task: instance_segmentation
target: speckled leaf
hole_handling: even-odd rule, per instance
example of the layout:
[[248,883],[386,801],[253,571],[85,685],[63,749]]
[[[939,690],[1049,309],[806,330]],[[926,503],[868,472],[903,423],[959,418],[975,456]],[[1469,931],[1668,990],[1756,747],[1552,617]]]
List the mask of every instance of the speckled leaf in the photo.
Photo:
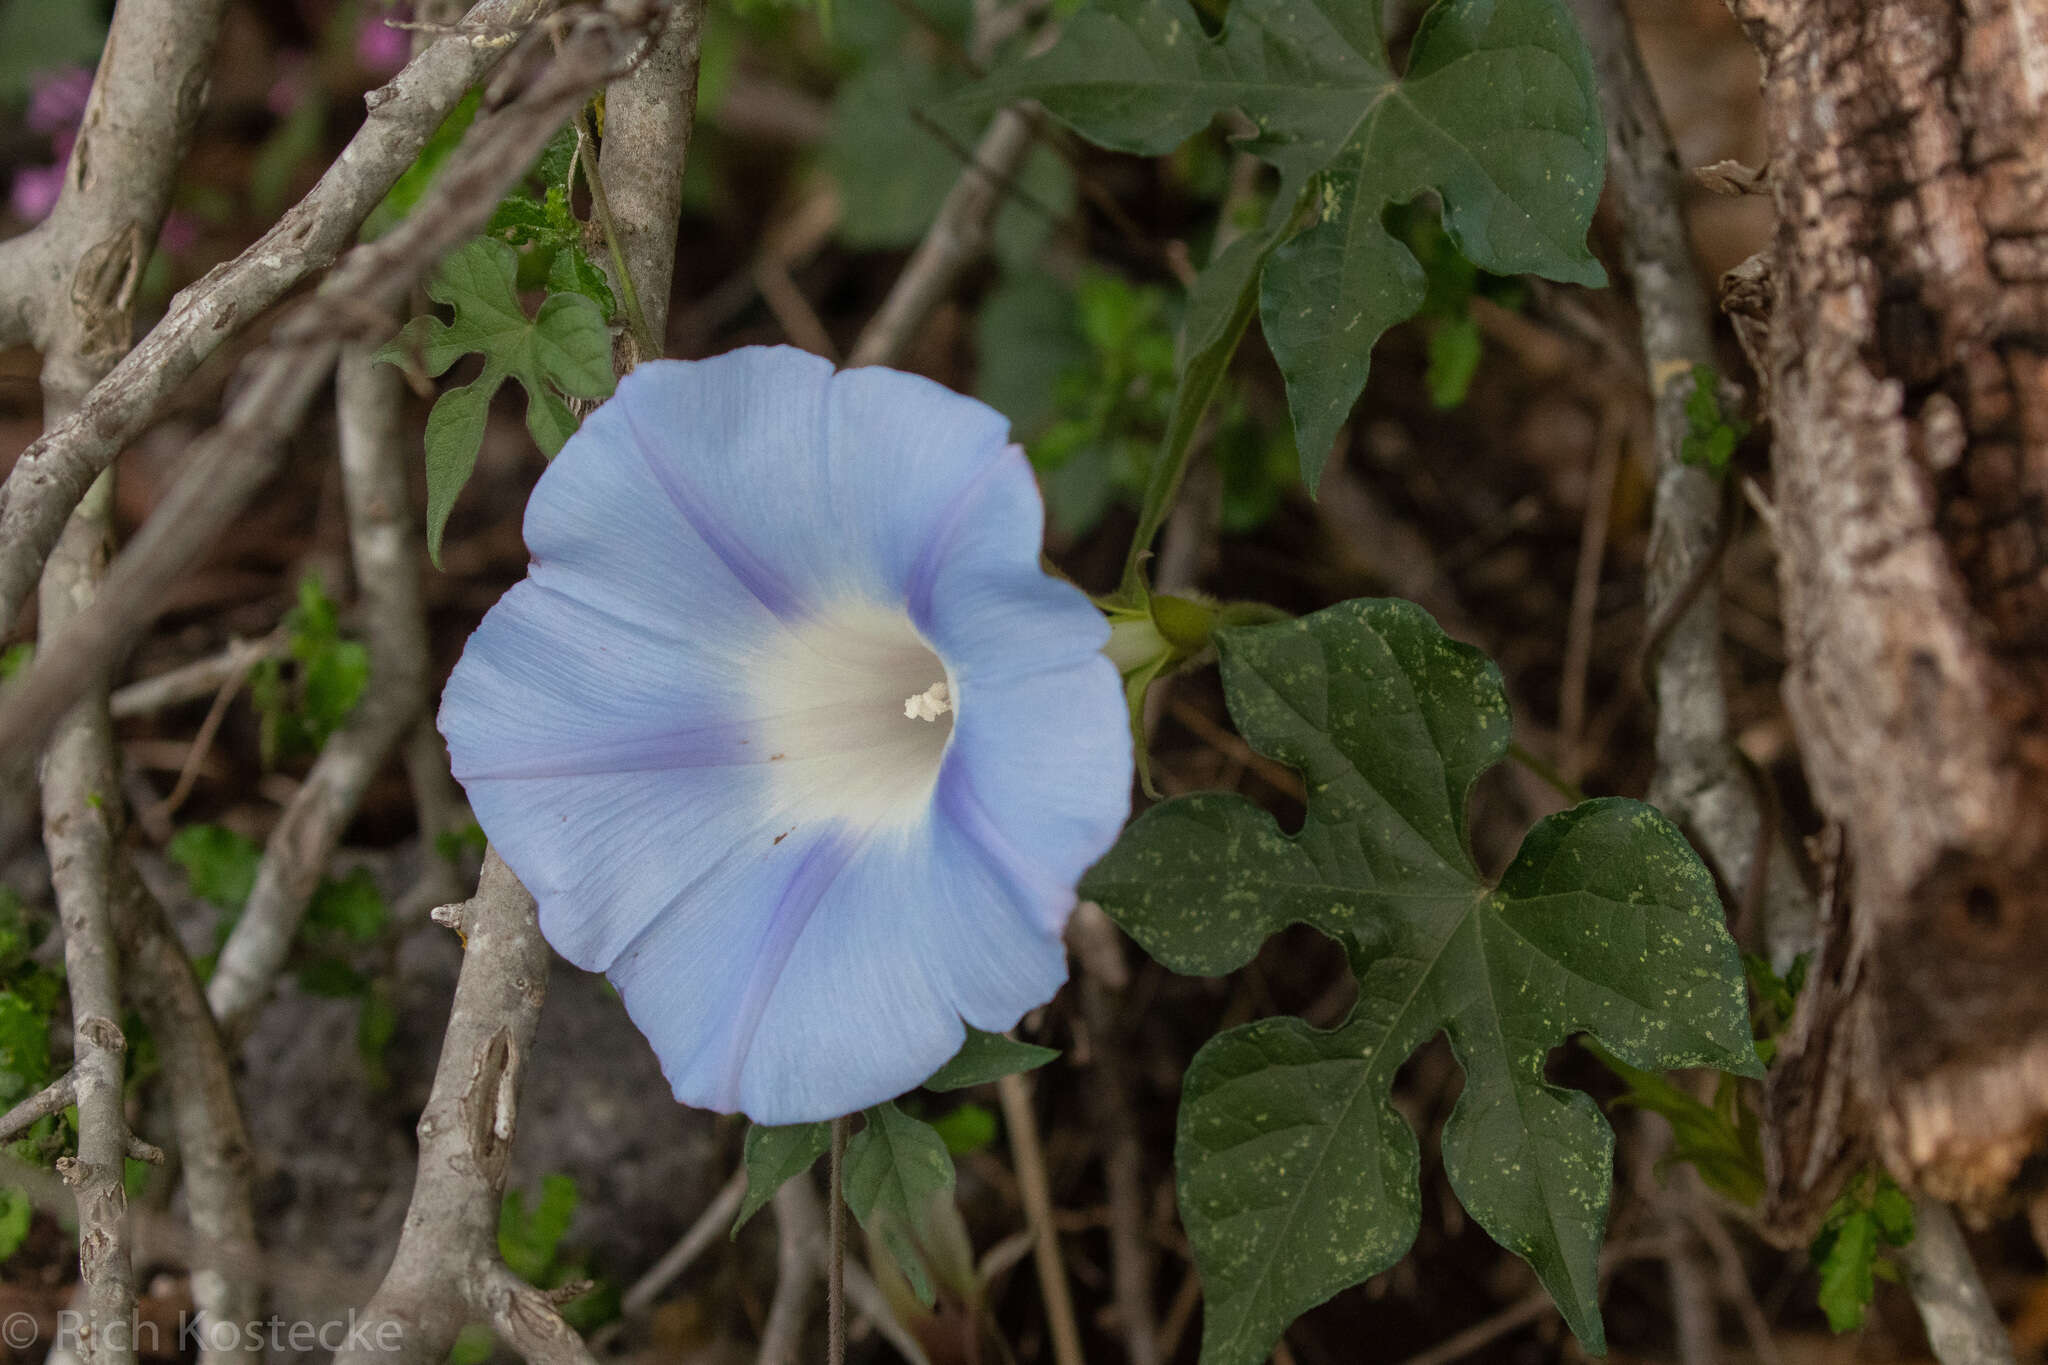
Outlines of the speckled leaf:
[[552,457],[575,430],[576,418],[561,397],[602,398],[614,390],[610,337],[600,306],[580,293],[555,293],[546,298],[530,319],[516,293],[518,259],[510,245],[491,238],[476,238],[451,252],[428,285],[429,296],[455,310],[452,322],[428,315],[415,318],[376,354],[378,359],[439,375],[472,351],[485,357],[483,373],[469,384],[444,392],[429,416],[426,440],[428,488],[428,547],[436,565],[449,512],[472,472],[485,429],[490,401],[505,380],[516,380],[528,394],[527,427],[544,454]]
[[955,1056],[924,1082],[923,1088],[947,1092],[995,1081],[1009,1075],[1031,1071],[1057,1058],[1059,1051],[1015,1040],[1003,1035],[976,1029],[969,1026],[964,1044]]
[[1546,1051],[1584,1030],[1639,1067],[1715,1066],[1757,1075],[1740,966],[1708,874],[1680,834],[1650,807],[1622,799],[1594,800],[1537,824],[1497,886],[1485,885],[1466,846],[1465,803],[1473,781],[1505,753],[1510,727],[1497,669],[1409,603],[1355,601],[1288,623],[1218,632],[1224,684],[1232,715],[1253,747],[1302,771],[1309,804],[1301,832],[1286,836],[1268,814],[1235,796],[1203,795],[1165,803],[1141,817],[1082,887],[1169,967],[1213,975],[1242,965],[1276,929],[1308,922],[1345,943],[1361,985],[1351,1018],[1327,1033],[1290,1018],[1263,1020],[1211,1039],[1185,1076],[1177,1155],[1182,1212],[1206,1286],[1205,1365],[1245,1365],[1263,1358],[1293,1317],[1398,1260],[1414,1238],[1419,1200],[1415,1138],[1387,1101],[1395,1070],[1438,1030],[1447,1032],[1467,1080],[1443,1138],[1446,1168],[1458,1197],[1488,1233],[1531,1263],[1587,1346],[1602,1349],[1596,1270],[1610,1183],[1611,1133],[1589,1097],[1545,1083]]
[[983,102],[1035,97],[1055,116],[1102,145],[1142,154],[1164,154],[1228,109],[1248,117],[1258,130],[1245,145],[1281,172],[1280,200],[1289,204],[1313,188],[1314,219],[1266,263],[1259,307],[1269,343],[1287,381],[1305,480],[1313,490],[1338,428],[1365,382],[1372,346],[1386,328],[1414,314],[1424,297],[1422,268],[1380,221],[1387,207],[1433,191],[1442,199],[1446,228],[1469,260],[1498,274],[1530,272],[1587,285],[1605,280],[1584,242],[1603,179],[1604,144],[1590,60],[1560,0],[1439,0],[1424,17],[1400,73],[1385,50],[1378,6],[1347,0],[1235,0],[1221,37],[1210,41],[1185,0],[1100,0],[1074,20],[1050,52],[995,73],[974,92]]
[[731,1230],[733,1236],[760,1210],[787,1181],[808,1172],[829,1149],[831,1126],[827,1121],[777,1126],[751,1125],[745,1137],[743,1159],[747,1188]]
[[921,1302],[929,1308],[935,1301],[930,1275],[918,1247],[933,1202],[948,1197],[955,1183],[954,1163],[941,1135],[930,1125],[902,1113],[892,1102],[866,1109],[864,1126],[849,1142],[846,1154],[845,1201],[865,1230],[885,1246]]

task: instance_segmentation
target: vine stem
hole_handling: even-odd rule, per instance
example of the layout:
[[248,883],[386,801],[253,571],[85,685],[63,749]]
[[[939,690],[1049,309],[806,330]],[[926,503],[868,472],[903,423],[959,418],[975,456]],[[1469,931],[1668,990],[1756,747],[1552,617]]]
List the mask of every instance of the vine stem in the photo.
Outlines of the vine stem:
[[827,1281],[828,1315],[828,1365],[844,1365],[846,1346],[845,1313],[845,1258],[847,1235],[844,1165],[850,1125],[849,1116],[842,1116],[831,1121],[829,1176],[829,1253]]
[[658,357],[663,352],[652,333],[619,244],[619,237],[594,151],[594,140],[586,108],[579,108],[574,120],[577,137],[578,160],[591,193],[592,210],[604,237],[629,327],[643,357]]

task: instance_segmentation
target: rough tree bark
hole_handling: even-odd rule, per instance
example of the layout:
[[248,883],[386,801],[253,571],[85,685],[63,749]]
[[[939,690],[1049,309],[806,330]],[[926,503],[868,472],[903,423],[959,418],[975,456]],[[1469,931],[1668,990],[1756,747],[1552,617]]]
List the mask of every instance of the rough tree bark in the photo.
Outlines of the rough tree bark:
[[1810,1220],[1833,1174],[1874,1149],[1897,1174],[1933,1195],[1983,1207],[2001,1200],[2048,1129],[2048,731],[2048,193],[2048,0],[1730,0],[1761,55],[1779,230],[1767,259],[1737,282],[1755,315],[1744,330],[1766,388],[1790,663],[1785,692],[1818,804],[1844,837],[1820,958],[1772,1090],[1774,1210],[1786,1227]]

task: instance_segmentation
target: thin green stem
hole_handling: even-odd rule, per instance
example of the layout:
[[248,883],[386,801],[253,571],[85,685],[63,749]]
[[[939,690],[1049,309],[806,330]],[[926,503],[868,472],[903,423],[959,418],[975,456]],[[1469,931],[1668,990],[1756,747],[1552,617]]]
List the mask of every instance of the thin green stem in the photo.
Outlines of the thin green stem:
[[844,1169],[850,1121],[847,1116],[832,1120],[829,1165],[829,1253],[827,1284],[828,1302],[828,1365],[844,1365],[846,1348],[845,1303],[845,1258],[847,1234]]
[[1511,742],[1509,748],[1510,757],[1521,764],[1537,777],[1573,804],[1584,802],[1587,798],[1585,792],[1577,785],[1564,776],[1556,767],[1526,748],[1518,742]]
[[604,237],[619,289],[621,303],[641,359],[659,358],[663,352],[647,321],[636,289],[618,243],[618,235],[595,155],[595,145],[586,110],[580,108],[575,117],[579,162],[591,194],[592,210]]

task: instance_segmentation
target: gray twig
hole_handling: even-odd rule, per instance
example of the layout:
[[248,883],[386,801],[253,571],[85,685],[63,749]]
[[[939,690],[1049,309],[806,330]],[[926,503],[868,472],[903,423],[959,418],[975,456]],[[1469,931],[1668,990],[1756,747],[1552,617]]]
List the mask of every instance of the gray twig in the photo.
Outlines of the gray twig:
[[786,1182],[773,1197],[778,1241],[777,1280],[756,1356],[756,1365],[797,1365],[813,1299],[829,1255],[824,1215],[803,1176]]
[[1616,0],[1572,0],[1572,8],[1595,59],[1610,147],[1610,182],[1621,206],[1623,256],[1640,318],[1644,360],[1653,400],[1658,469],[1648,570],[1648,604],[1653,622],[1680,612],[1663,630],[1653,664],[1657,718],[1652,799],[1695,838],[1726,885],[1739,891],[1764,875],[1764,935],[1771,955],[1781,968],[1814,941],[1814,907],[1781,839],[1769,838],[1766,867],[1754,868],[1761,836],[1768,836],[1758,798],[1730,737],[1721,659],[1718,593],[1700,579],[1714,574],[1724,515],[1721,485],[1711,474],[1680,459],[1694,366],[1714,362],[1712,314],[1696,268],[1681,208],[1683,183],[1676,154],[1626,18]]
[[336,1365],[440,1362],[472,1315],[486,1317],[507,1342],[539,1361],[587,1361],[590,1357],[541,1293],[509,1276],[497,1257],[497,1222],[516,1126],[519,1091],[546,990],[551,951],[539,933],[534,900],[494,852],[487,854],[475,897],[440,918],[461,924],[466,947],[431,1094],[417,1126],[420,1152],[412,1198],[392,1265],[361,1316],[354,1342],[336,1355]]
[[994,218],[1004,199],[1007,186],[1033,140],[1034,132],[1030,117],[1021,107],[1000,111],[977,144],[972,163],[965,168],[944,201],[937,216],[881,306],[859,338],[847,362],[852,367],[890,364],[899,359],[919,327],[957,282],[961,274],[988,249]]
[[645,1314],[667,1288],[730,1227],[743,1199],[747,1183],[747,1174],[743,1169],[736,1172],[717,1193],[682,1238],[622,1295],[620,1309],[622,1318],[633,1319]]
[[17,1104],[0,1117],[0,1142],[10,1141],[35,1123],[76,1103],[76,1092],[72,1074],[67,1073]]
[[[45,643],[29,672],[0,701],[0,752],[19,762],[28,740],[52,724],[82,688],[101,676],[159,612],[167,584],[209,547],[274,471],[285,441],[325,380],[348,330],[388,334],[391,313],[447,249],[479,228],[507,189],[595,87],[618,72],[660,13],[658,0],[611,0],[605,7],[581,12],[553,60],[521,75],[521,87],[510,101],[481,116],[414,211],[393,232],[351,251],[305,310],[279,324],[270,341],[251,361],[252,376],[220,424],[194,442],[186,471],[110,572],[98,600]],[[0,508],[0,605],[4,605],[5,557],[16,545],[7,522],[16,504]]]
[[[456,33],[434,44],[385,86],[365,97],[370,110],[363,126],[309,193],[248,249],[175,297],[164,319],[93,388],[80,406],[23,451],[0,490],[0,637],[9,633],[67,516],[93,479],[141,432],[161,405],[218,347],[310,274],[332,263],[353,240],[363,221],[410,165],[451,107],[505,52],[505,46]],[[532,20],[554,0],[480,0],[469,18],[498,27]],[[154,39],[143,35],[127,46],[140,61],[169,68]],[[220,1],[163,7],[199,15]],[[173,167],[176,159],[165,157],[139,165]],[[161,125],[167,102],[147,113]],[[0,282],[14,274],[0,269]]]
[[1923,1196],[1914,1197],[1915,1237],[1899,1254],[1906,1270],[1907,1284],[1926,1331],[1933,1354],[1943,1365],[2014,1365],[2014,1351],[1965,1242],[1952,1210],[1945,1204]]
[[[613,83],[606,95],[605,131],[599,170],[607,194],[617,250],[639,299],[642,315],[655,346],[663,349],[675,258],[682,181],[694,121],[704,0],[680,0],[646,59],[629,75]],[[629,332],[618,341],[617,368],[623,374],[647,356],[637,355],[638,345]]]
[[[120,833],[122,804],[105,690],[89,689],[58,722],[46,755],[43,777],[44,836],[65,939],[65,967],[73,1021],[73,1081],[78,1109],[78,1157],[61,1169],[77,1200],[85,1325],[79,1334],[83,1358],[93,1365],[117,1365],[135,1360],[135,1289],[126,1224],[125,1164],[130,1138],[124,1113],[122,1007],[109,901],[111,867]],[[45,629],[57,629],[90,602],[106,557],[112,490],[110,475],[102,477],[77,508],[44,573],[38,608]]]
[[115,720],[151,714],[165,708],[217,694],[225,683],[245,676],[254,666],[270,659],[282,659],[289,651],[289,638],[285,633],[275,632],[256,639],[232,639],[221,652],[137,681],[115,690],[110,699],[110,712]]
[[357,345],[343,355],[336,377],[340,456],[352,555],[362,599],[370,672],[361,700],[346,724],[331,737],[269,837],[247,905],[222,949],[206,994],[216,1017],[231,1036],[269,993],[332,854],[371,780],[427,705],[428,641],[402,431],[404,381],[395,368],[373,362],[369,348]]
[[[182,1163],[183,1185],[194,1245],[191,1262],[193,1300],[205,1323],[242,1324],[260,1318],[260,1276],[251,1270],[261,1262],[252,1201],[253,1162],[251,1144],[235,1088],[231,1063],[195,973],[163,909],[122,854],[117,857],[113,887],[114,926],[132,996],[155,1041]],[[236,1331],[200,1332],[201,1365],[248,1365],[261,1357],[252,1335]]]

